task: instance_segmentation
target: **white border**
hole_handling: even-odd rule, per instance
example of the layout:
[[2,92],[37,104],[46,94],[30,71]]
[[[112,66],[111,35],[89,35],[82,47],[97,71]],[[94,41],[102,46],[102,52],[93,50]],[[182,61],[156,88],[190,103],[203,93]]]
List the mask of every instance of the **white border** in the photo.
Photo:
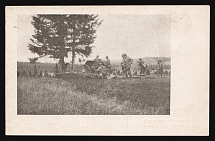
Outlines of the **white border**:
[[[25,6],[19,7],[8,6],[6,9],[6,134],[9,135],[93,135],[209,135],[209,58],[209,32],[210,6],[77,6],[79,7],[71,6]],[[77,116],[73,115],[67,116],[23,116],[17,115],[17,100],[16,96],[17,80],[16,73],[17,63],[17,33],[16,29],[17,25],[17,14],[41,14],[73,13],[81,14],[85,13],[100,14],[147,14],[171,14],[171,63],[172,67],[171,74],[171,114],[168,116],[158,116],[152,115],[134,116],[130,115],[124,116]]]

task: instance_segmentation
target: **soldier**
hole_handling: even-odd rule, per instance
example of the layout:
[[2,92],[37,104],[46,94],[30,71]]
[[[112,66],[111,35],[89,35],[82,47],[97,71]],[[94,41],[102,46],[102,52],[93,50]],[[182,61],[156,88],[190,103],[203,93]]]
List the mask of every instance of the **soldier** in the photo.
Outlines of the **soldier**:
[[141,69],[140,74],[145,74],[146,72],[147,67],[148,67],[146,63],[145,63],[140,57],[138,62],[137,60],[138,64],[138,65]]
[[99,73],[97,74],[103,78],[105,78],[106,70],[105,66],[103,66],[101,62],[98,64],[98,68],[94,71]]
[[99,60],[99,56],[98,54],[94,60],[94,63],[98,65]]
[[107,55],[106,57],[106,65],[107,71],[110,75],[111,71],[111,64],[109,59]]
[[158,70],[157,74],[159,78],[159,74],[160,75],[162,79],[163,69],[163,62],[164,61],[160,60],[158,62]]
[[127,79],[129,74],[130,78],[132,78],[132,76],[130,68],[133,61],[133,59],[132,59],[125,54],[122,54],[123,62],[121,63],[122,67],[123,74],[126,76]]
[[94,70],[98,69],[100,58],[99,60],[99,56],[98,54],[94,60],[94,62],[92,67]]

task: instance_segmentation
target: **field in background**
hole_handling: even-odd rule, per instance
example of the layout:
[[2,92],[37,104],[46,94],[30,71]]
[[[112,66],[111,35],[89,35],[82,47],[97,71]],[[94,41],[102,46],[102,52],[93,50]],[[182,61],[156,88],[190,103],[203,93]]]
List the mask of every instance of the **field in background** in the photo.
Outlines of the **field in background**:
[[[39,74],[40,71],[44,72],[47,71],[49,73],[53,73],[55,72],[55,68],[56,64],[52,63],[36,63],[36,67]],[[27,62],[17,62],[17,71],[22,72],[23,70],[27,71],[31,71],[29,72],[33,73],[35,64],[31,64]],[[120,70],[121,70],[120,62],[115,62],[113,63],[112,64],[112,68],[116,68]],[[137,62],[134,62],[131,68],[133,70],[141,71],[140,70],[140,69],[137,64]],[[150,64],[148,67],[149,70],[155,69],[156,71],[158,68],[159,67],[155,64]],[[79,69],[80,64],[75,64],[74,67],[74,71],[77,72],[78,72],[78,67]],[[165,64],[164,67],[164,69],[170,69],[171,67],[171,65],[169,64]],[[71,66],[72,65],[68,65],[67,69],[66,70],[67,72],[71,72],[72,71]],[[58,71],[61,72],[60,65]]]
[[[43,72],[47,71],[49,73],[53,73],[55,72],[55,68],[56,64],[52,63],[41,63],[31,64],[27,62],[17,62],[17,71],[23,72],[21,71],[26,70],[30,70],[33,74],[35,64],[38,72],[43,71]],[[80,65],[74,65],[74,70],[77,71],[79,66]],[[71,65],[68,65],[68,69],[67,67],[66,71],[71,71]],[[59,73],[61,70],[59,65],[59,67]]]
[[110,80],[104,79],[82,79],[74,78],[71,76],[65,75],[58,78],[50,78],[44,77],[40,78],[24,77],[18,77],[17,90],[17,113],[23,115],[27,114],[38,115],[170,115],[170,77],[165,75],[162,79],[152,75],[150,77],[143,79],[114,79]]

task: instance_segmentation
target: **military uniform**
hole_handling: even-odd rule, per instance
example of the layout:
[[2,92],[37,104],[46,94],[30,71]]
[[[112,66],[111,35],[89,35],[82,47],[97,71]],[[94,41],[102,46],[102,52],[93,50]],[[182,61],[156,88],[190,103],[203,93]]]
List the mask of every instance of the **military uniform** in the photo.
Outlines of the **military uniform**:
[[107,58],[106,64],[107,72],[110,73],[111,73],[111,64],[109,59]]
[[98,69],[100,59],[98,57],[94,59],[94,63],[93,63],[92,67],[94,70]]
[[129,74],[130,78],[132,77],[132,76],[130,68],[133,61],[134,60],[129,57],[127,55],[124,59],[123,57],[123,62],[121,63],[122,65],[122,70],[123,72],[126,76],[127,79]]
[[163,70],[163,64],[162,60],[159,60],[158,63],[158,76],[159,74],[162,78]]
[[94,60],[94,64],[97,65],[98,65],[99,61],[99,58],[95,58]]
[[102,63],[99,63],[99,65],[97,69],[94,71],[98,72],[98,74],[100,77],[101,75],[103,79],[104,78],[106,73],[106,70],[105,66],[102,65]]
[[140,74],[145,74],[147,67],[148,67],[146,63],[142,60],[142,59],[138,61],[138,67],[139,65],[141,69]]

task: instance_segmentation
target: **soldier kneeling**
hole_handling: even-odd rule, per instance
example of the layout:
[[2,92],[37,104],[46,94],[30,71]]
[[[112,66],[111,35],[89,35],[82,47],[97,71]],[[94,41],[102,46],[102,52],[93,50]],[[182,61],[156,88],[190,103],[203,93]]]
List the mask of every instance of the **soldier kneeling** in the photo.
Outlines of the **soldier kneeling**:
[[101,61],[98,65],[98,68],[94,71],[98,73],[99,78],[106,78],[106,67],[102,65]]
[[148,66],[147,65],[140,57],[139,61],[137,61],[138,65],[140,68],[141,69],[140,74],[146,74],[146,70]]

